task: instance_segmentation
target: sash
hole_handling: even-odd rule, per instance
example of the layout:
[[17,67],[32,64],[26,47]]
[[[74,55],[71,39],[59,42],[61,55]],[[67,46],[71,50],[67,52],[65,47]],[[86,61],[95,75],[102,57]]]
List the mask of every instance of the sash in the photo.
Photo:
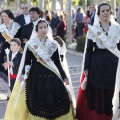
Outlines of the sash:
[[9,44],[12,39],[12,36],[8,35],[4,28],[1,28],[0,31],[2,35],[6,40]]
[[106,48],[112,53],[116,56],[117,56],[119,60],[118,61],[118,65],[116,74],[116,78],[115,87],[113,99],[112,101],[113,105],[113,116],[112,120],[117,120],[117,118],[120,113],[119,107],[120,105],[120,100],[119,96],[120,90],[120,52],[117,48],[117,46],[112,46],[114,45],[110,42],[110,38],[107,37],[99,28],[99,27],[92,25],[94,26],[90,26],[90,24],[88,27],[91,34],[104,45],[105,49]]
[[46,53],[37,43],[34,39],[34,41],[32,40],[31,39],[28,43],[28,47],[29,49],[41,64],[42,64],[46,67],[51,70],[60,78],[61,78],[60,74],[57,68],[51,59]]

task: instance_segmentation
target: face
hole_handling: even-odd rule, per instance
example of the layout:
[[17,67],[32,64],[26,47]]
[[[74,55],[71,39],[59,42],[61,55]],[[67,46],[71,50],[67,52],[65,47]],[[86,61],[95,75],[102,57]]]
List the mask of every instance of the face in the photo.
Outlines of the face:
[[57,17],[58,15],[58,13],[55,13],[54,16]]
[[38,31],[37,31],[40,37],[45,38],[48,32],[48,28],[46,23],[39,23],[38,27]]
[[109,20],[110,14],[110,10],[109,6],[105,5],[103,6],[101,6],[100,9],[100,15],[99,16],[101,20]]
[[1,19],[2,19],[4,23],[7,23],[12,19],[10,18],[9,17],[4,11],[1,15]]
[[51,12],[51,16],[54,16],[54,12]]
[[11,42],[10,45],[10,50],[14,53],[18,51],[19,51],[20,47],[16,42]]
[[39,18],[39,14],[35,11],[31,11],[30,13],[30,17],[33,22],[37,21]]
[[93,3],[90,7],[90,11],[92,12],[95,11],[95,5]]
[[25,15],[29,14],[29,8],[28,4],[21,4],[21,9],[24,15],[25,13]]
[[17,10],[15,13],[15,17],[16,17],[22,14],[23,13]]

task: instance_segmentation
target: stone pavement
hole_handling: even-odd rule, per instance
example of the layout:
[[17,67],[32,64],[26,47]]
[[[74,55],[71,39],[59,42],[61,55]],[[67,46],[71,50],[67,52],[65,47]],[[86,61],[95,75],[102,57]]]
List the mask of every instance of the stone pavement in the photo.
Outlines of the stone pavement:
[[7,97],[8,89],[8,85],[5,81],[4,83],[4,80],[0,78],[0,120],[3,120],[4,114],[7,104]]
[[78,52],[75,50],[67,49],[67,54],[71,54],[79,56],[83,56],[83,53],[79,52]]
[[[7,105],[7,101],[8,87],[8,83],[4,82],[4,80],[0,78],[0,120],[3,120],[5,112],[5,110]],[[77,52],[74,50],[72,50],[68,49],[67,52],[67,54],[73,54],[79,56],[83,56],[83,53]]]

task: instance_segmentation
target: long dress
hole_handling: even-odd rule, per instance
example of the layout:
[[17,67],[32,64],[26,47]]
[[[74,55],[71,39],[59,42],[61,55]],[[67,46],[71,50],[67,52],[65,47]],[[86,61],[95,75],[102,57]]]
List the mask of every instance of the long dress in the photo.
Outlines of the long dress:
[[15,22],[13,22],[12,27],[9,31],[9,28],[8,30],[5,24],[4,23],[0,25],[0,77],[2,78],[7,82],[8,81],[7,76],[7,72],[4,68],[2,64],[6,61],[5,55],[6,57],[5,50],[6,48],[10,48],[10,45],[9,44],[2,35],[2,33],[1,33],[3,30],[4,29],[6,33],[10,36],[12,37],[10,38],[20,38],[21,30],[21,28],[19,24]]
[[[55,73],[53,69],[53,71],[37,60],[35,56],[33,54],[29,49],[27,49],[25,61],[25,65],[31,65],[31,68],[29,72],[25,87],[21,92],[16,108],[14,110],[14,106],[19,89],[20,85],[20,81],[18,80],[15,85],[9,101],[7,107],[5,115],[4,120],[51,120],[74,120],[73,110],[72,107],[72,103],[70,99],[67,91],[64,85],[62,80]],[[55,44],[47,39],[45,43],[45,48],[47,49],[44,49],[45,53],[52,59],[53,63],[58,69],[61,75],[62,79],[64,79],[67,77],[64,72],[62,68],[60,63],[59,58],[58,50]],[[37,40],[38,44],[42,46],[42,44],[38,38],[39,37],[34,38]]]
[[[89,32],[87,38],[88,36],[88,41],[86,51],[84,65],[84,70],[88,70],[87,85],[86,90],[83,91],[80,86],[80,88],[78,94],[77,105],[76,114],[76,118],[79,120],[111,120],[112,118],[112,100],[114,92],[114,90],[116,75],[118,60],[118,58],[110,52],[94,37]],[[120,36],[120,26],[116,25],[112,23],[110,24],[108,33],[105,33],[100,23],[99,22],[96,26],[106,34],[110,38],[111,42],[115,45],[119,44]],[[82,73],[82,77],[81,80],[83,80],[85,76]]]

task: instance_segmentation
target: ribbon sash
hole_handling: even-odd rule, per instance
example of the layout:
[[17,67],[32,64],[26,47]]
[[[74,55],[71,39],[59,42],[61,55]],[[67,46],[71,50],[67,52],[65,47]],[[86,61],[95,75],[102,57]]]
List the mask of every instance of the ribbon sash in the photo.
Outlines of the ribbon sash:
[[13,38],[9,35],[7,33],[4,29],[3,31],[1,31],[2,36],[6,39],[9,44],[10,42],[12,39]]

